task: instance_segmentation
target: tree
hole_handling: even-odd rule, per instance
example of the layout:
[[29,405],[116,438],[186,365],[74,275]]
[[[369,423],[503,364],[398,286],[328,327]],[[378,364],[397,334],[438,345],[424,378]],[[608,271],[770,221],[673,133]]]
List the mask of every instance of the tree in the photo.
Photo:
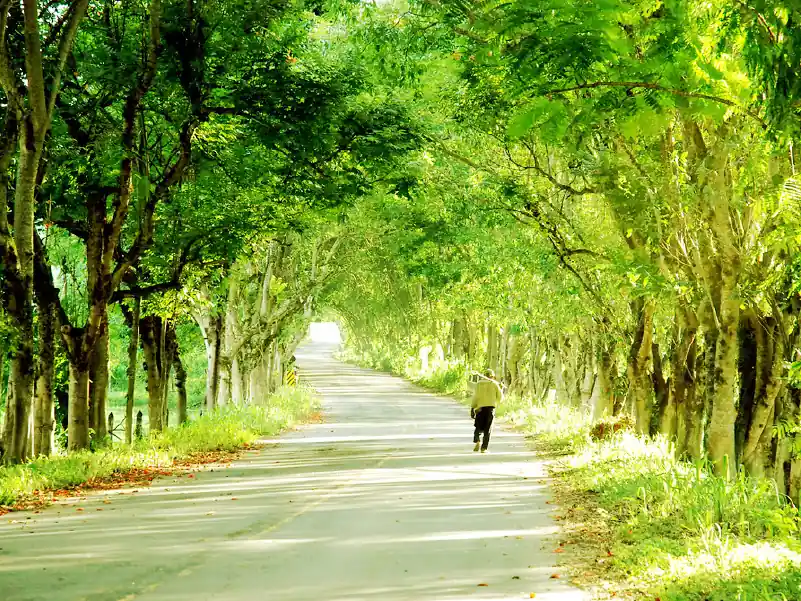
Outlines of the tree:
[[[50,129],[56,100],[60,92],[63,72],[80,24],[86,12],[88,0],[79,0],[61,5],[57,11],[40,11],[36,0],[28,0],[18,5],[9,1],[0,2],[0,82],[5,98],[4,134],[0,150],[0,253],[2,257],[2,303],[14,323],[17,336],[12,363],[12,378],[14,385],[14,403],[8,407],[4,432],[5,461],[20,461],[27,455],[28,421],[34,390],[34,315],[33,309],[35,190],[42,177],[42,160],[46,138]],[[16,150],[18,150],[13,209],[13,234],[8,217],[9,170]],[[43,45],[42,40],[43,29],[48,33]]]

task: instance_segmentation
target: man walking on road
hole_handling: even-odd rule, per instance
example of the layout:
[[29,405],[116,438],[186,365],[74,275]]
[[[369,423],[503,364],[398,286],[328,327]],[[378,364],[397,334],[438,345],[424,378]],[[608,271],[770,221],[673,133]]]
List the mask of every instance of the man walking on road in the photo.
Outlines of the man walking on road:
[[[475,418],[474,444],[474,452],[481,450],[482,453],[486,452],[489,444],[491,427],[494,419],[494,410],[502,398],[502,392],[500,386],[494,379],[495,375],[491,369],[486,369],[484,377],[477,382],[471,408],[471,417]],[[479,439],[483,432],[483,442]]]

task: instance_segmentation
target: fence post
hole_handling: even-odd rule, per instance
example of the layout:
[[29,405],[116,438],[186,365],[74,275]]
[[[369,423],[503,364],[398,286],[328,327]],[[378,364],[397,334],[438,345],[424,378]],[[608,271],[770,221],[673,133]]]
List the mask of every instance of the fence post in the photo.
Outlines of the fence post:
[[136,420],[135,437],[139,439],[143,438],[143,415],[141,410],[137,412]]
[[108,422],[107,431],[112,442],[113,442],[114,434],[114,416],[113,412],[110,412],[108,416]]

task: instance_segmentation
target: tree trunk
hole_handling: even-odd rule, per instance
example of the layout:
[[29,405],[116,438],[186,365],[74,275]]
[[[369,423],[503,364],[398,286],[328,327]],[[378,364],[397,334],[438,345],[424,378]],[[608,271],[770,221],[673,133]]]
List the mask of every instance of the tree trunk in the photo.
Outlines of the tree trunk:
[[8,400],[9,397],[8,392],[9,388],[5,377],[6,355],[7,352],[5,347],[0,342],[0,407],[5,403],[6,411],[6,416],[4,421],[0,430],[0,460],[4,457],[5,452],[4,450],[5,428],[6,421],[8,421],[7,415],[8,409],[11,404]]
[[178,419],[178,424],[184,424],[187,420],[187,393],[186,384],[187,376],[180,354],[180,350],[176,344],[176,349],[174,358],[175,374],[175,382],[178,399],[177,407]]
[[767,330],[772,330],[772,317],[765,318],[771,322],[766,329],[759,322],[759,318],[753,310],[749,309],[741,315],[738,337],[740,346],[738,364],[738,370],[740,374],[739,383],[738,413],[735,425],[735,450],[738,462],[742,462],[745,441],[754,409],[754,404],[758,389],[762,386],[762,380],[765,376],[765,365],[771,362],[770,358],[773,348],[772,340],[766,344],[764,339],[767,334]]
[[[7,406],[4,440],[4,461],[13,463],[25,460],[27,456],[29,419],[34,393],[34,328],[33,303],[34,249],[33,245],[35,196],[38,169],[44,137],[44,131],[37,131],[37,118],[29,111],[21,122],[17,179],[14,204],[14,244],[17,258],[18,278],[18,291],[14,296],[9,314],[12,316],[17,336],[12,358],[11,378],[14,386],[13,407]],[[26,43],[28,35],[29,16],[26,9]]]
[[219,371],[220,369],[217,399],[217,404],[220,406],[226,406],[231,399],[231,369],[230,365],[226,365],[224,361],[220,360]]
[[749,410],[748,418],[744,420],[744,439],[742,445],[741,459],[749,474],[756,477],[761,477],[767,467],[768,458],[767,453],[770,446],[771,431],[774,421],[776,401],[783,388],[783,379],[785,356],[785,334],[782,330],[783,325],[772,318],[767,318],[762,321],[758,320],[753,324],[759,333],[756,337],[758,347],[755,371],[757,375],[754,390],[753,402],[749,404],[741,403],[738,411],[742,414]]
[[479,344],[479,332],[472,321],[467,323],[467,355],[466,359],[469,364],[474,364],[477,358],[478,354],[477,348]]
[[249,375],[249,398],[250,402],[259,403],[264,396],[264,391],[267,369],[263,355],[255,366],[254,366]]
[[70,358],[69,373],[69,414],[68,437],[68,450],[72,451],[86,449],[89,445],[89,371],[88,366],[77,364]]
[[162,428],[166,430],[169,426],[169,404],[168,400],[169,394],[169,382],[172,370],[173,362],[165,359],[167,363],[162,377],[161,388],[162,392],[161,396]]
[[498,355],[499,373],[496,374],[499,381],[505,384],[509,385],[508,370],[508,349],[510,337],[510,328],[508,324],[504,326],[501,336],[500,343],[500,347]]
[[163,320],[162,335],[162,348],[160,372],[161,376],[163,428],[169,427],[169,406],[168,401],[169,387],[169,383],[177,352],[177,338],[174,323],[170,320]]
[[593,405],[593,414],[592,419],[595,421],[612,415],[614,410],[614,389],[612,373],[614,354],[614,349],[611,344],[605,342],[601,342],[598,357],[598,392]]
[[714,307],[719,301],[719,295],[716,290],[712,299],[704,301],[699,310],[699,319],[703,336],[703,351],[700,355],[696,354],[696,371],[697,375],[696,384],[693,388],[688,390],[688,395],[686,403],[685,422],[687,430],[686,453],[690,459],[695,460],[702,458],[707,444],[705,438],[713,401],[715,386],[715,358],[719,333],[714,318]]
[[238,359],[234,358],[231,365],[230,375],[231,379],[231,399],[234,404],[238,405],[242,404],[244,397],[243,393],[244,389],[243,379],[241,373]]
[[273,371],[276,380],[271,387],[271,392],[275,390],[284,384],[284,364],[282,360],[281,352],[276,344],[276,350],[274,359],[275,363],[274,372]]
[[127,385],[126,404],[126,443],[131,444],[133,440],[134,416],[133,412],[134,408],[139,338],[141,300],[137,297],[134,301],[134,307],[129,324],[130,336],[128,351]]
[[582,409],[591,409],[594,405],[593,398],[596,392],[597,386],[597,372],[595,364],[596,358],[594,350],[594,345],[591,341],[582,351],[582,376],[580,386],[580,396]]
[[212,411],[217,405],[220,375],[220,355],[222,339],[222,316],[214,315],[209,320],[209,324],[206,330],[206,345],[207,365],[205,406],[207,411]]
[[[7,349],[0,341],[0,405],[3,405],[7,400],[7,389],[6,369]],[[0,451],[0,456],[2,456],[2,451]]]
[[488,368],[496,372],[496,377],[500,377],[497,373],[498,369],[498,358],[497,354],[498,340],[498,335],[497,328],[491,323],[487,323],[487,359],[486,364]]
[[529,327],[528,345],[529,349],[528,353],[529,357],[528,364],[528,377],[527,386],[529,394],[533,397],[536,397],[537,385],[536,378],[537,366],[540,360],[539,346],[538,341],[534,333],[534,328],[530,326]]
[[674,400],[671,394],[671,386],[664,373],[661,352],[658,344],[654,343],[652,345],[653,370],[652,377],[652,384],[657,412],[658,420],[658,430],[672,440],[674,439],[676,428],[676,409]]
[[451,352],[454,359],[461,360],[465,357],[464,324],[464,320],[458,316],[453,322],[452,329],[452,338],[453,342]]
[[[676,447],[680,455],[691,455],[688,448],[689,436],[692,427],[689,420],[693,419],[690,413],[696,411],[695,407],[690,408],[690,404],[695,402],[697,397],[695,389],[698,318],[691,309],[685,306],[676,310],[677,333],[671,358],[670,395],[675,414],[675,426],[671,424],[665,424],[666,434],[676,438]],[[702,415],[698,415],[697,421],[702,421]],[[698,440],[698,453],[702,446]]]
[[795,456],[790,459],[790,465],[788,483],[788,495],[793,504],[797,507],[801,501],[801,458],[796,456]]
[[[792,451],[799,447],[799,434],[791,434],[776,439],[776,449],[773,470],[773,476],[780,493],[788,495],[796,507],[801,501],[801,459]],[[777,404],[777,421],[787,422],[797,424],[801,418],[801,390],[790,387]]]
[[161,318],[156,316],[148,316],[140,319],[140,326],[141,342],[144,354],[147,377],[149,432],[161,432],[163,428],[163,412],[162,363]]
[[13,439],[13,429],[15,425],[14,411],[16,406],[14,402],[14,392],[13,388],[14,382],[9,371],[9,382],[6,395],[7,403],[4,417],[2,441],[2,448],[4,460],[6,456],[6,444]]
[[736,416],[738,343],[738,332],[740,309],[740,302],[736,295],[736,265],[726,264],[722,266],[722,282],[719,317],[720,326],[715,357],[714,390],[712,409],[710,416],[708,450],[718,475],[732,475],[736,473],[735,434],[734,428]]
[[[228,297],[226,302],[224,326],[222,334],[222,356],[224,360],[221,365],[221,376],[217,401],[220,405],[224,405],[231,401],[235,403],[241,400],[236,396],[241,394],[241,381],[235,383],[234,379],[240,375],[234,373],[236,357],[232,356],[236,343],[237,315],[237,306],[239,295],[239,283],[237,278],[234,274],[229,279]],[[235,367],[238,371],[238,363]],[[236,384],[237,390],[233,390]]]
[[637,432],[641,434],[649,434],[651,418],[651,404],[652,382],[648,374],[652,359],[653,325],[654,303],[651,299],[646,301],[638,300],[639,309],[634,312],[638,317],[638,322],[630,352],[628,370],[630,399],[634,410]]
[[107,435],[107,414],[106,410],[109,379],[109,340],[108,319],[107,315],[103,318],[97,340],[91,353],[90,364],[90,412],[91,422],[90,427],[94,432],[94,440],[100,442],[104,441]]
[[13,463],[24,461],[28,455],[28,441],[29,419],[32,401],[34,375],[33,370],[34,360],[32,345],[29,349],[26,342],[19,341],[12,365],[11,377],[13,381],[14,396],[7,409],[7,426],[4,438],[5,455],[6,461]]
[[39,349],[36,390],[36,403],[34,421],[34,428],[33,451],[34,456],[49,456],[53,451],[54,419],[53,386],[55,362],[55,336],[56,328],[55,307],[51,304],[39,304]]
[[266,372],[266,393],[265,397],[272,393],[273,389],[273,375],[275,363],[275,344],[274,342],[269,345],[268,350],[268,354]]

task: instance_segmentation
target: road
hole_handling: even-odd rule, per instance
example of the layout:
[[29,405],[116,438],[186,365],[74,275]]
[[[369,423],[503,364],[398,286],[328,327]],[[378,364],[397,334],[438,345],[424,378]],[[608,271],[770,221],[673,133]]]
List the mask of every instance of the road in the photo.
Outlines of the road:
[[424,392],[400,379],[340,364],[322,347],[308,347],[297,354],[301,375],[321,392],[326,420],[283,436],[229,466],[197,472],[193,478],[163,478],[147,488],[99,493],[62,503],[41,512],[8,514],[0,523],[0,601],[407,601],[504,600],[536,598],[541,601],[581,601],[586,596],[553,576],[557,533],[542,463],[533,456],[519,436],[496,427],[488,455],[472,453],[471,427],[465,407]]

